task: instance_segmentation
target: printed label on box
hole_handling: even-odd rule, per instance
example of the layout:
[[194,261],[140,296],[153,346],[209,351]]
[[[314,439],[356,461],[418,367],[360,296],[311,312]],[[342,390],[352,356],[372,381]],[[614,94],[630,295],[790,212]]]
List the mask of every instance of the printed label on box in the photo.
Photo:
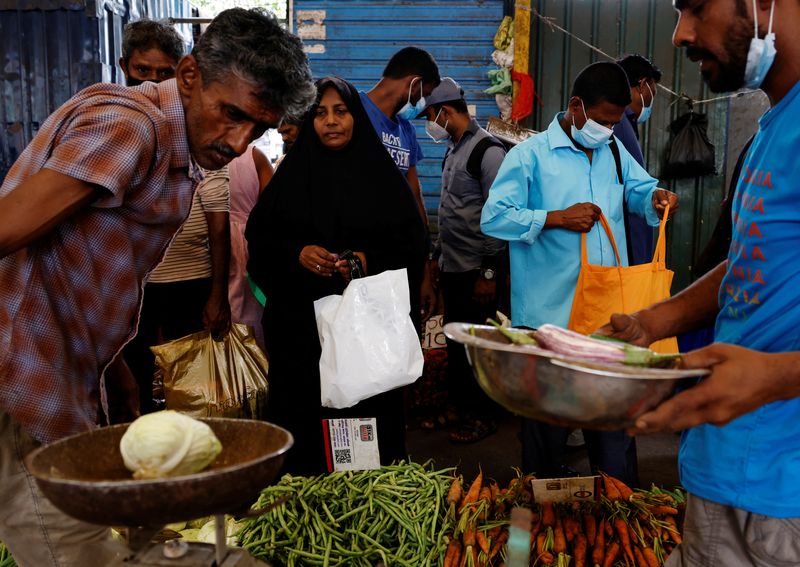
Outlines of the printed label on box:
[[323,430],[325,435],[328,472],[341,471],[348,471],[371,470],[380,468],[380,456],[378,446],[376,418],[351,418],[349,419],[333,419],[323,420]]
[[565,502],[595,500],[599,499],[600,489],[600,477],[595,475],[590,477],[559,478],[553,479],[535,479],[531,481],[535,501],[539,503],[546,502]]
[[428,319],[425,324],[425,329],[422,341],[422,348],[427,349],[446,348],[446,338],[443,330],[442,319],[442,315],[435,315]]

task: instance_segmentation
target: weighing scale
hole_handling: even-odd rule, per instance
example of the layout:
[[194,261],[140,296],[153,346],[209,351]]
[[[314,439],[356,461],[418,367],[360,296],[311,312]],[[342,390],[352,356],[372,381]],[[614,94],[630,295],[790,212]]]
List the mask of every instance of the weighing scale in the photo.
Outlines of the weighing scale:
[[[25,460],[41,491],[54,505],[70,516],[95,524],[127,527],[130,556],[110,565],[117,567],[267,567],[267,563],[253,558],[244,549],[226,547],[224,515],[253,516],[269,510],[248,510],[261,491],[272,482],[280,471],[286,453],[293,443],[292,435],[283,428],[262,421],[216,418],[201,419],[210,426],[222,444],[222,451],[209,468],[197,474],[154,480],[135,480],[124,464],[119,448],[120,441],[129,424],[101,428],[61,440],[33,451]],[[153,543],[153,537],[168,524],[212,515],[216,517],[216,545],[171,540],[164,543]]]

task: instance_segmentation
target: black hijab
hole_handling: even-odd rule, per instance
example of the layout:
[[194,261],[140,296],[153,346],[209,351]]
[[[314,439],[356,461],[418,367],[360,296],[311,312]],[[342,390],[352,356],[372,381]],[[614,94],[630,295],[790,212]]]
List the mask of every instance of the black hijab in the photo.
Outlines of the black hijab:
[[[326,77],[317,82],[317,101],[306,116],[295,144],[283,160],[249,217],[246,232],[249,250],[248,272],[255,282],[264,290],[269,302],[297,295],[310,299],[341,292],[346,285],[341,277],[322,278],[303,269],[298,262],[300,252],[305,245],[319,245],[334,253],[340,253],[347,249],[366,252],[368,275],[374,275],[388,269],[408,268],[413,313],[418,313],[418,296],[426,254],[424,227],[410,187],[379,139],[356,90],[351,84],[337,77]],[[314,127],[316,110],[323,93],[330,88],[336,89],[353,117],[353,135],[347,146],[337,151],[326,148],[320,141]]]

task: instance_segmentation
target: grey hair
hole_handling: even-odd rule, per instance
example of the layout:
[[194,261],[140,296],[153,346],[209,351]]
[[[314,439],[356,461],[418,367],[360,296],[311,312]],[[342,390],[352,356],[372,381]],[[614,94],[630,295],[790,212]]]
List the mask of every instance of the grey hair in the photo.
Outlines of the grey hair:
[[282,28],[273,14],[261,9],[232,8],[221,12],[211,23],[195,44],[192,54],[196,59],[202,75],[204,85],[214,82],[224,82],[229,76],[233,75],[254,85],[258,96],[268,108],[292,115],[302,115],[315,100],[316,91],[301,40]]
[[163,52],[177,63],[184,54],[184,43],[182,38],[171,25],[148,19],[142,19],[126,24],[122,36],[122,57],[126,64],[130,59],[135,49],[143,52],[155,47]]

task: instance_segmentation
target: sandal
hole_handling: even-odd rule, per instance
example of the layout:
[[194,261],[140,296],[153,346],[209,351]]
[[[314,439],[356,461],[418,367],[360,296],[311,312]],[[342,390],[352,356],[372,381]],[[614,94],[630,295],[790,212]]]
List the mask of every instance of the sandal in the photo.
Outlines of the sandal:
[[469,421],[463,421],[461,425],[454,431],[449,434],[449,440],[454,443],[465,444],[476,443],[493,434],[497,431],[497,425],[492,421],[471,420]]
[[427,431],[433,431],[447,428],[455,424],[459,423],[460,419],[454,409],[449,409],[432,417],[425,418],[420,421],[420,428]]

